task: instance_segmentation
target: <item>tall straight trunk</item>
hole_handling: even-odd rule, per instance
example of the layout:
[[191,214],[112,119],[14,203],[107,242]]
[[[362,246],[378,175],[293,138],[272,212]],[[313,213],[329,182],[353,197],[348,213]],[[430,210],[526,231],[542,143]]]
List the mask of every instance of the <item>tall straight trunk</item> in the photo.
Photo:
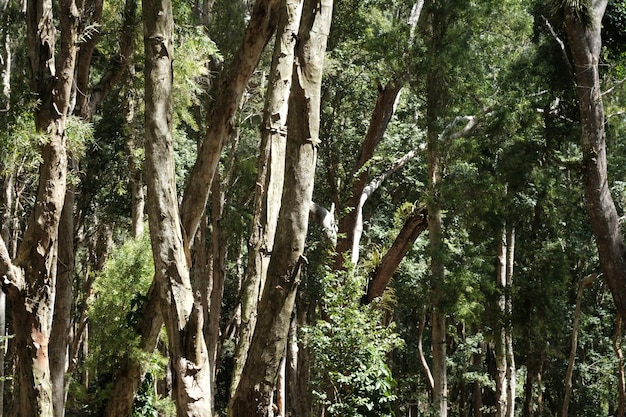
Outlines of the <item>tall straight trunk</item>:
[[507,265],[507,254],[508,250],[507,246],[506,229],[504,225],[501,235],[499,239],[498,248],[496,279],[496,284],[500,293],[498,297],[498,316],[496,325],[495,344],[496,378],[496,417],[505,417],[507,406],[507,380],[506,376],[507,368],[506,343],[506,287]]
[[581,136],[585,177],[585,199],[588,213],[598,249],[600,264],[606,282],[611,292],[618,311],[622,317],[626,317],[626,264],[624,242],[619,223],[619,217],[611,194],[607,171],[605,120],[598,65],[601,48],[601,20],[607,5],[607,0],[592,0],[577,6],[589,8],[584,14],[589,16],[590,21],[584,21],[579,17],[580,13],[571,6],[565,6],[565,25],[575,71],[576,88],[578,97],[582,131]]
[[322,70],[327,39],[330,28],[333,4],[332,0],[305,0],[298,37],[299,43],[296,48],[292,87],[289,101],[288,132],[285,165],[285,183],[277,226],[273,252],[269,263],[266,282],[259,305],[257,322],[242,375],[229,410],[229,416],[234,417],[266,416],[271,402],[271,396],[275,387],[278,369],[284,353],[299,280],[300,269],[304,261],[303,254],[314,182],[319,130]]
[[53,408],[55,417],[63,417],[65,413],[65,403],[67,391],[67,385],[65,376],[68,363],[68,349],[70,341],[70,331],[74,300],[73,282],[75,269],[74,226],[74,197],[75,187],[69,184],[66,194],[58,232],[59,246],[56,288],[53,322],[51,330],[49,354],[53,397]]
[[505,347],[507,362],[506,378],[507,382],[507,402],[506,417],[515,417],[516,381],[516,369],[513,342],[512,313],[513,309],[512,298],[513,272],[515,252],[515,228],[509,227],[506,234],[507,244],[506,269],[506,289],[505,293],[506,297],[505,312]]
[[149,226],[155,269],[155,282],[159,294],[161,310],[167,332],[173,383],[173,395],[178,416],[210,416],[211,402],[210,372],[203,330],[203,317],[202,310],[195,301],[190,278],[190,260],[186,251],[179,213],[175,179],[175,170],[172,131],[173,104],[172,95],[173,67],[173,26],[172,5],[170,0],[149,0],[143,2],[145,61],[145,152],[146,156],[145,167],[147,181]]
[[623,322],[621,316],[617,315],[616,320],[615,329],[613,337],[613,348],[618,360],[618,404],[615,416],[618,417],[624,417],[626,413],[626,378],[624,368],[624,359],[621,342],[622,338],[622,332]]
[[52,416],[52,384],[50,376],[49,347],[56,282],[57,252],[57,236],[66,188],[67,163],[65,126],[70,100],[76,53],[76,39],[80,12],[72,0],[60,1],[58,8],[61,31],[59,53],[56,57],[56,38],[52,2],[31,0],[27,4],[27,30],[31,76],[31,89],[40,101],[40,105],[35,111],[35,128],[49,139],[41,147],[42,161],[39,172],[39,183],[33,213],[15,259],[11,261],[3,238],[0,242],[0,275],[5,275],[2,285],[12,312],[16,351],[18,352],[17,375],[17,406],[13,413],[18,416]]
[[432,328],[432,364],[433,386],[433,408],[438,411],[440,417],[447,417],[447,403],[448,389],[447,385],[446,344],[446,314],[442,307],[444,299],[443,284],[445,277],[443,258],[444,244],[443,240],[441,207],[439,200],[439,192],[441,177],[441,171],[438,139],[438,134],[430,130],[428,134],[428,154],[429,184],[431,191],[431,197],[428,206],[429,219],[428,224],[431,262],[430,266],[431,274],[431,299],[433,304],[431,320]]
[[248,352],[249,346],[256,323],[257,307],[262,291],[273,246],[277,221],[281,203],[281,195],[284,181],[285,153],[287,129],[287,115],[293,67],[295,45],[302,12],[303,0],[281,0],[280,14],[267,94],[263,116],[263,125],[254,204],[252,232],[249,242],[248,266],[243,286],[240,334],[235,356],[235,363],[231,385],[231,394],[235,393]]
[[582,302],[583,292],[586,287],[592,284],[595,279],[597,278],[598,274],[592,274],[582,279],[578,286],[576,301],[572,327],[572,333],[570,345],[570,351],[567,370],[566,370],[564,399],[563,400],[561,412],[561,417],[567,417],[572,390],[572,382],[577,346],[578,335]]
[[[431,279],[432,325],[432,365],[433,385],[432,408],[437,411],[440,417],[446,417],[448,408],[447,400],[448,394],[446,357],[446,313],[443,308],[445,295],[444,290],[445,271],[444,264],[444,241],[442,219],[441,183],[443,170],[441,156],[442,117],[446,102],[447,91],[442,72],[434,65],[426,76],[426,98],[427,104],[426,115],[427,131],[426,135],[427,143],[428,189],[429,196],[427,205],[428,215],[429,245]],[[435,4],[427,16],[427,31],[429,35],[429,54],[435,61],[445,46],[443,40],[446,28],[444,11]]]
[[220,341],[220,329],[221,307],[223,298],[226,273],[226,260],[228,245],[226,231],[221,225],[221,221],[224,205],[224,195],[219,172],[217,172],[212,187],[211,198],[212,202],[211,235],[211,240],[209,262],[211,262],[209,269],[211,270],[209,286],[207,320],[204,331],[206,336],[207,348],[211,370],[211,386],[214,392],[216,388],[215,383],[217,375]]

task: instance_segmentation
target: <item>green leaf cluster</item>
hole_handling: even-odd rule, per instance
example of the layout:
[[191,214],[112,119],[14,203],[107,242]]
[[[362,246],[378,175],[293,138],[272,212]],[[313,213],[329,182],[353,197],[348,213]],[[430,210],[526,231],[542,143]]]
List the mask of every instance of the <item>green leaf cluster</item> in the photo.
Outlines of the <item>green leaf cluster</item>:
[[316,370],[314,378],[314,395],[319,405],[325,407],[328,415],[357,417],[364,416],[392,416],[396,382],[387,363],[388,355],[396,348],[402,346],[402,341],[395,332],[393,325],[384,325],[384,311],[377,305],[361,306],[359,302],[364,278],[357,277],[351,272],[327,273],[322,283],[322,291],[323,295],[320,306],[322,318],[314,325],[303,329],[304,339],[311,353]]

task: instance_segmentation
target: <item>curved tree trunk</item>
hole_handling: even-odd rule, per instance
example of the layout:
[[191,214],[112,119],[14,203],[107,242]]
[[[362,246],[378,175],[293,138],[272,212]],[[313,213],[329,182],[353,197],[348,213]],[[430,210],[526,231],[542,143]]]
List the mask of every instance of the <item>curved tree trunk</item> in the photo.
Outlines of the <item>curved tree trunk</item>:
[[381,296],[399,265],[411,246],[423,231],[428,228],[427,211],[424,207],[419,209],[414,209],[413,212],[406,221],[391,247],[385,254],[377,268],[372,273],[370,277],[367,292],[362,300],[363,303],[369,303],[374,299]]
[[274,248],[268,268],[267,279],[258,309],[259,315],[242,375],[229,410],[229,417],[265,416],[271,403],[271,395],[274,390],[279,366],[285,351],[299,278],[300,269],[304,261],[303,254],[314,182],[317,147],[319,143],[319,126],[322,70],[333,5],[332,0],[305,0],[298,38],[289,106],[288,138],[286,148],[285,182],[280,213],[278,219]]
[[278,20],[278,8],[281,0],[257,0],[251,15],[249,24],[241,47],[235,56],[226,79],[219,88],[213,110],[209,118],[208,128],[204,139],[199,150],[195,164],[189,176],[190,180],[185,189],[180,210],[185,239],[190,241],[194,237],[201,218],[205,210],[212,181],[220,158],[221,152],[233,128],[233,119],[248,81],[259,61],[261,53],[275,31]]
[[608,0],[593,0],[580,6],[589,8],[590,22],[584,22],[578,17],[579,13],[570,6],[565,6],[565,24],[574,66],[582,130],[581,136],[585,177],[585,199],[592,228],[598,249],[601,268],[619,313],[622,317],[626,317],[626,263],[624,243],[614,202],[610,192],[607,173],[606,138],[604,125],[605,121],[598,66],[601,49],[601,22]]

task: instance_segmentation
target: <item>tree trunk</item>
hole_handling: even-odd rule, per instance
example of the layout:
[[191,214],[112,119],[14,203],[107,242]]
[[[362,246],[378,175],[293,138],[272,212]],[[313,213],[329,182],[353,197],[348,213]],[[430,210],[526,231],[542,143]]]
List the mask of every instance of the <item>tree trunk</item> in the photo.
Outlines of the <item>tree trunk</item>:
[[587,7],[591,22],[582,22],[577,13],[571,6],[565,6],[565,24],[574,66],[581,122],[583,159],[585,175],[585,198],[590,221],[598,249],[601,267],[606,282],[612,293],[618,312],[622,317],[626,316],[626,262],[623,237],[618,223],[618,216],[610,190],[607,174],[606,137],[604,125],[605,121],[598,66],[601,49],[601,20],[607,4],[607,0],[593,0],[580,7]]
[[515,417],[516,381],[516,369],[513,344],[512,311],[512,295],[513,273],[515,250],[515,228],[509,227],[506,234],[507,244],[506,269],[506,286],[505,294],[506,298],[505,309],[505,347],[507,363],[506,377],[507,383],[507,402],[506,417]]
[[317,147],[319,143],[319,126],[322,70],[333,5],[332,0],[305,0],[298,38],[289,106],[288,138],[286,148],[285,183],[277,226],[274,248],[268,268],[267,279],[259,305],[257,323],[251,342],[247,359],[228,415],[232,417],[242,417],[263,416],[268,412],[280,362],[284,354],[299,278],[300,269],[304,261],[303,255],[314,181]]
[[420,209],[414,209],[412,214],[408,217],[406,221],[391,247],[385,254],[380,263],[370,276],[368,288],[363,300],[364,303],[370,303],[374,298],[382,296],[385,289],[402,260],[419,235],[427,228],[427,216],[425,207]]
[[18,361],[16,373],[18,406],[15,412],[16,416],[52,416],[52,383],[50,377],[49,346],[56,279],[57,255],[57,236],[66,187],[67,163],[65,126],[69,105],[75,64],[77,28],[80,14],[72,0],[61,1],[58,8],[61,31],[59,54],[55,62],[55,46],[56,30],[54,26],[52,2],[31,0],[27,5],[27,26],[31,75],[31,89],[41,102],[35,113],[35,124],[38,131],[47,135],[48,140],[41,147],[42,161],[39,173],[39,185],[31,220],[19,248],[15,260],[11,262],[3,238],[0,245],[0,270],[6,271],[2,286],[13,314],[13,324]]
[[[1,71],[0,82],[2,87],[0,93],[0,107],[3,111],[0,112],[0,123],[6,123],[6,114],[10,108],[10,104],[12,56],[12,47],[9,33],[1,30],[0,45],[4,50],[0,57],[3,64]],[[2,212],[0,212],[0,236],[5,242],[9,242],[11,223],[11,218],[13,203],[13,183],[14,173],[9,173],[2,176]],[[3,417],[4,403],[5,356],[6,352],[6,296],[4,292],[0,290],[0,417]],[[3,18],[0,20],[0,24],[4,25],[7,19],[3,17],[9,2],[3,2],[0,8],[0,14]]]
[[226,258],[228,246],[226,232],[221,224],[221,218],[223,213],[224,201],[224,195],[220,178],[219,172],[217,172],[212,187],[211,197],[212,201],[211,238],[211,254],[209,258],[211,274],[210,275],[211,282],[209,285],[210,291],[208,299],[207,321],[205,327],[206,340],[210,366],[212,370],[211,375],[211,386],[215,393],[215,382],[217,375],[217,366],[219,355],[221,306],[223,297],[226,272]]
[[143,2],[145,59],[145,146],[146,160],[145,165],[148,193],[148,205],[149,225],[155,269],[155,283],[159,294],[161,310],[168,336],[168,345],[173,376],[173,394],[178,416],[210,416],[211,402],[210,372],[203,330],[203,317],[202,310],[195,301],[189,273],[190,261],[180,222],[175,181],[175,170],[172,131],[173,102],[172,98],[173,64],[173,20],[171,0],[149,0]]
[[586,287],[592,284],[595,279],[597,278],[598,274],[592,274],[581,280],[578,287],[575,310],[573,319],[570,352],[565,380],[565,390],[561,414],[562,417],[567,417],[572,388],[572,382],[577,346],[577,341],[581,308],[582,302],[583,292]]
[[617,315],[616,319],[615,330],[613,337],[613,348],[618,360],[618,402],[617,411],[615,415],[617,417],[624,417],[626,413],[626,380],[624,368],[624,358],[621,345],[623,324],[621,316]]
[[53,408],[55,417],[63,417],[65,413],[65,405],[67,386],[65,377],[68,361],[68,349],[70,341],[70,331],[74,302],[74,293],[73,289],[75,265],[74,230],[74,188],[71,184],[67,190],[59,227],[58,239],[59,243],[56,290],[53,321],[51,330],[49,354],[53,397]]
[[423,334],[425,329],[427,317],[427,310],[426,306],[424,306],[418,329],[417,340],[417,348],[420,361],[426,380],[430,395],[432,396],[434,388],[434,381],[432,373],[425,356],[423,350]]
[[386,86],[378,85],[378,96],[362,146],[355,166],[352,173],[355,178],[352,188],[351,197],[346,204],[353,209],[346,214],[339,222],[339,235],[344,237],[338,240],[335,264],[335,269],[343,269],[344,256],[351,251],[351,258],[353,265],[358,259],[358,248],[354,250],[354,245],[358,243],[355,238],[356,229],[358,225],[358,216],[361,212],[358,207],[364,189],[368,182],[369,170],[363,168],[373,156],[376,148],[383,138],[395,110],[395,105],[404,82],[399,80],[392,80]]
[[209,119],[207,132],[198,153],[198,157],[190,174],[190,181],[185,189],[180,209],[183,228],[186,240],[192,239],[195,234],[201,217],[205,210],[210,188],[219,160],[224,145],[232,130],[234,116],[238,108],[244,90],[251,75],[256,67],[265,46],[275,31],[278,20],[278,8],[281,0],[257,0],[251,15],[249,24],[241,47],[235,56],[227,77],[218,90],[216,101]]
[[231,386],[231,394],[235,393],[245,362],[256,323],[257,307],[263,288],[271,254],[273,250],[274,239],[284,180],[287,114],[292,76],[295,45],[302,12],[302,0],[281,0],[279,23],[273,55],[268,88],[263,116],[263,128],[261,132],[261,145],[257,177],[251,237],[249,241],[248,266],[243,286],[241,323],[239,340],[235,356],[235,364]]
[[504,417],[507,409],[507,385],[506,372],[507,370],[505,317],[506,313],[506,280],[507,252],[506,227],[504,227],[500,236],[498,246],[497,278],[496,281],[497,287],[500,293],[498,297],[498,310],[499,316],[497,320],[495,339],[496,383],[496,417]]

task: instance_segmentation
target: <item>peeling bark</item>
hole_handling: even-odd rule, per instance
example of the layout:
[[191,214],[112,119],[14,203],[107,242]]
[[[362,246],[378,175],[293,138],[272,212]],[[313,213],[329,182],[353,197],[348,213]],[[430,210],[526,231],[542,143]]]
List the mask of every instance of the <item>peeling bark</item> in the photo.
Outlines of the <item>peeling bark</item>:
[[301,267],[304,261],[303,254],[314,182],[317,147],[319,143],[319,126],[322,70],[333,5],[332,0],[305,0],[299,32],[299,43],[296,50],[288,119],[288,136],[286,148],[285,182],[280,213],[278,219],[274,248],[268,268],[267,279],[258,308],[259,315],[242,375],[229,410],[229,417],[265,416],[271,403],[271,395],[274,390],[279,366],[285,350]]
[[261,140],[252,225],[252,232],[249,240],[248,265],[243,285],[240,334],[235,356],[235,363],[231,385],[231,394],[235,393],[248,353],[249,346],[256,324],[257,308],[262,292],[273,247],[284,182],[285,156],[287,129],[287,117],[296,41],[302,12],[302,0],[282,0],[280,6],[280,15],[273,55],[268,89],[263,114],[263,128],[261,132]]
[[155,281],[160,302],[160,306],[167,332],[173,383],[173,396],[178,416],[205,416],[211,413],[212,394],[207,351],[203,331],[203,314],[194,297],[190,277],[190,267],[178,209],[178,199],[176,189],[172,127],[173,105],[172,93],[173,75],[173,22],[171,0],[143,1],[145,61],[145,149],[146,159],[145,168],[148,192],[148,205],[149,225],[155,269]]

